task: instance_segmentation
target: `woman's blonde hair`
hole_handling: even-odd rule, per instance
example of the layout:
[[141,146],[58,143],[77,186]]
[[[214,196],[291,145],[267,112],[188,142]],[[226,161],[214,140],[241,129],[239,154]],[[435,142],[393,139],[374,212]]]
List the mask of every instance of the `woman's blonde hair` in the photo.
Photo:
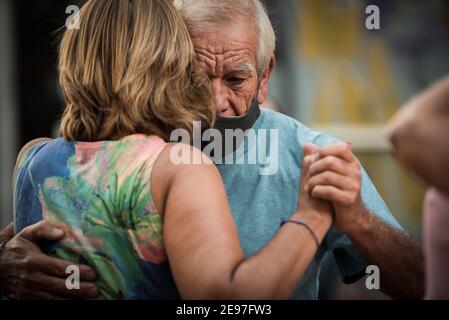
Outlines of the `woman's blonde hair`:
[[194,121],[201,121],[205,127],[212,127],[215,115],[212,106],[212,96],[208,79],[196,62],[193,44],[184,21],[170,0],[88,0],[80,11],[80,29],[66,30],[60,46],[59,57],[60,82],[67,106],[62,118],[61,133],[65,139],[83,141],[115,140],[130,134],[140,133],[157,135],[168,141],[171,131],[175,129],[185,129],[191,133]]

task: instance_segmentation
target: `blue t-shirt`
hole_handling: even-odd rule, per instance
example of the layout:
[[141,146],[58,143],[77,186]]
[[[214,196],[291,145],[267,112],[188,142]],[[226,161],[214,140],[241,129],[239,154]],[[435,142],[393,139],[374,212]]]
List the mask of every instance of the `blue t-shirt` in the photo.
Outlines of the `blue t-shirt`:
[[[244,143],[230,159],[229,155],[226,160],[234,164],[217,164],[224,182],[234,219],[238,229],[241,243],[246,256],[251,256],[261,249],[272,239],[279,229],[281,221],[289,218],[296,210],[298,201],[301,169],[303,157],[302,146],[307,143],[313,143],[321,147],[338,142],[338,140],[328,135],[314,131],[297,121],[284,115],[263,108],[260,117],[253,127],[256,133],[256,139],[245,139]],[[342,278],[346,282],[352,282],[361,278],[365,271],[365,265],[348,238],[341,232],[331,229],[326,236],[320,248],[292,294],[291,299],[318,299],[318,278],[321,260],[327,251],[332,250]],[[362,169],[362,198],[367,209],[391,225],[401,228],[378,193],[366,172]],[[257,157],[257,161],[248,161],[248,154],[256,155],[260,153],[270,155],[270,151],[277,154],[277,159],[271,153],[272,169],[265,159]],[[264,150],[260,151],[259,145],[276,146],[277,150]],[[236,154],[246,159],[243,164],[238,164]],[[277,161],[277,170],[273,170],[273,163]],[[277,130],[277,136],[270,130]],[[266,137],[265,141],[258,136]],[[278,138],[276,143],[272,140]]]

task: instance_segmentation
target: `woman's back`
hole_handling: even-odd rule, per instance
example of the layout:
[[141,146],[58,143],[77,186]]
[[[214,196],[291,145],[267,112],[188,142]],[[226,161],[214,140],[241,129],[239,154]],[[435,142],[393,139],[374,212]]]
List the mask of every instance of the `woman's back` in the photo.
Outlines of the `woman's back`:
[[166,145],[160,138],[141,135],[131,135],[120,140],[89,143],[81,142],[70,142],[61,138],[33,146],[26,154],[18,167],[16,175],[14,199],[14,215],[16,232],[42,219],[46,219],[66,230],[66,237],[62,242],[55,244],[44,244],[45,248],[51,255],[78,263],[86,263],[94,267],[99,276],[97,283],[101,292],[99,298],[115,299],[119,298],[136,299],[145,298],[170,299],[179,297],[170,270],[162,242],[162,225],[161,218],[155,208],[150,187],[152,168],[158,156]]

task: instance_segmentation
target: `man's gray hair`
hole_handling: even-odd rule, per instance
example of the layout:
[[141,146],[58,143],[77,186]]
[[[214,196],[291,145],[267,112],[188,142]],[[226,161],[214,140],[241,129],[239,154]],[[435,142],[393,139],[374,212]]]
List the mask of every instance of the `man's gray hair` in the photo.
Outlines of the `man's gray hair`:
[[180,11],[188,27],[192,29],[198,28],[205,24],[211,24],[216,25],[233,23],[238,15],[247,17],[253,21],[258,31],[257,66],[258,72],[261,73],[268,67],[272,56],[275,50],[276,36],[264,5],[260,0],[174,0],[175,4]]

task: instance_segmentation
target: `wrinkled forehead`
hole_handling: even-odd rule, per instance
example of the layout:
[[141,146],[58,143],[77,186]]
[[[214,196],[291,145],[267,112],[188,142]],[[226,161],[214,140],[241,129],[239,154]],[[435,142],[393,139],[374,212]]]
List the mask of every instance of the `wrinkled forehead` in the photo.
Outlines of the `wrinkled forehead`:
[[198,28],[191,30],[191,34],[197,58],[202,65],[206,67],[209,72],[219,74],[223,73],[236,72],[252,73],[256,70],[257,50],[257,32],[247,24],[243,23],[237,23],[232,25],[210,25],[204,28]]

